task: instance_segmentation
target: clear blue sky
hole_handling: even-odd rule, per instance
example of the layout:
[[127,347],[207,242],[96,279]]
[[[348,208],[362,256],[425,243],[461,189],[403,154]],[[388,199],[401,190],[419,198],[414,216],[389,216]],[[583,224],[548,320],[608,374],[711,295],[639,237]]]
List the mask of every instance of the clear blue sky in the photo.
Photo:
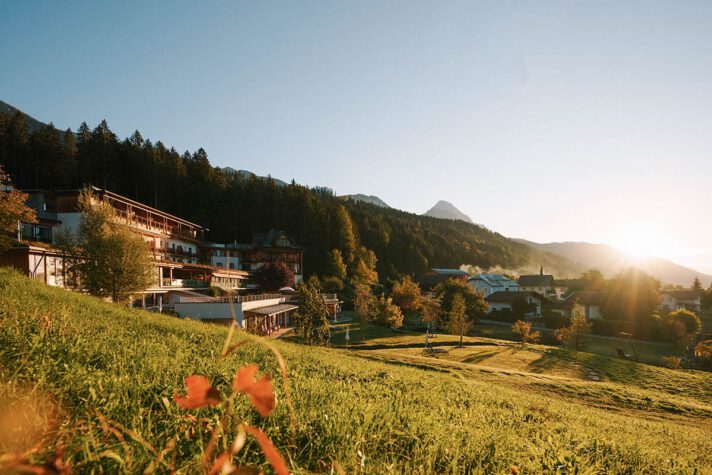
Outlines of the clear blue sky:
[[710,199],[712,179],[712,2],[531,1],[527,2],[341,2],[85,2],[9,1],[0,3],[0,98],[44,121],[75,128],[84,120],[94,127],[103,117],[122,138],[134,130],[182,150],[204,147],[214,165],[246,169],[310,185],[327,185],[339,193],[374,193],[396,208],[422,213],[441,198],[450,201],[477,221],[506,235],[539,241],[588,240],[657,254],[712,273],[712,225]]

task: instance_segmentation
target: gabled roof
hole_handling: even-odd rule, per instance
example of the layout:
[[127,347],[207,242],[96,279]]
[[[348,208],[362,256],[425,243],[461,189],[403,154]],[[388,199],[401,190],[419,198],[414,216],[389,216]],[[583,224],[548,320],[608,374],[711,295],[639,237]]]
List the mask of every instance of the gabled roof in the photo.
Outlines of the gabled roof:
[[519,285],[526,286],[554,286],[554,279],[553,275],[521,275],[518,280]]
[[533,291],[496,291],[485,298],[486,301],[496,303],[511,303],[518,298],[524,298],[531,297],[539,299],[543,303],[550,304],[550,300],[538,293]]
[[[283,231],[272,228],[266,233],[253,233],[253,246],[268,246],[297,248],[301,248],[294,244],[294,240]],[[284,237],[289,241],[290,245],[283,245],[275,246],[275,242],[282,237]]]
[[695,290],[662,290],[659,294],[665,294],[669,295],[677,300],[690,301],[696,300],[702,296],[702,292]]
[[497,274],[492,274],[482,273],[474,276],[467,280],[472,281],[480,280],[493,287],[504,287],[517,286],[517,283],[513,280],[503,275]]

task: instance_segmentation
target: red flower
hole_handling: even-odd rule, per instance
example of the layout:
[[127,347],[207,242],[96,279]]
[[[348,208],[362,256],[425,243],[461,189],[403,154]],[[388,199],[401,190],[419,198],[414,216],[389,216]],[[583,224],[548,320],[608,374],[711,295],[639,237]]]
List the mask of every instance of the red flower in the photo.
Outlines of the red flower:
[[255,408],[263,417],[267,417],[271,413],[274,408],[276,403],[271,378],[266,375],[256,382],[254,378],[258,369],[257,365],[251,364],[243,367],[238,370],[233,383],[233,387],[235,391],[247,394],[252,404]]
[[195,375],[191,375],[186,378],[185,383],[187,390],[187,396],[174,395],[174,399],[179,406],[184,409],[193,409],[208,406],[216,406],[220,404],[221,398],[219,391],[211,386],[209,381],[205,376]]

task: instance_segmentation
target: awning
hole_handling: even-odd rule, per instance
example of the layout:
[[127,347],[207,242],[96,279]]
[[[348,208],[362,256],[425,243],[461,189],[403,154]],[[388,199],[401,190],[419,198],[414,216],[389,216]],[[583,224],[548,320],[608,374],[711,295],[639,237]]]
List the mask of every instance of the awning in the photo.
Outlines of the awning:
[[285,304],[278,304],[264,307],[247,310],[244,311],[245,314],[254,314],[264,316],[268,316],[275,315],[287,312],[299,308],[295,305]]

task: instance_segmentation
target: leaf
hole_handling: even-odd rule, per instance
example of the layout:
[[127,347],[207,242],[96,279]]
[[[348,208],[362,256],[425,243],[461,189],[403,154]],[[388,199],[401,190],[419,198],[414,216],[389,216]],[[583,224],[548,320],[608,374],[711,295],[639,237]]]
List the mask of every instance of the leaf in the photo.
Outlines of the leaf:
[[187,396],[174,395],[174,399],[179,406],[184,409],[193,409],[208,406],[216,406],[220,404],[221,398],[219,391],[211,386],[209,381],[205,376],[195,375],[191,375],[186,378],[185,383],[187,390]]
[[268,460],[277,474],[278,475],[289,475],[289,471],[286,464],[282,458],[278,450],[266,434],[257,428],[251,426],[243,425],[242,427],[245,431],[253,436],[257,441]]
[[244,366],[238,370],[233,383],[233,387],[235,391],[247,394],[252,404],[261,416],[266,417],[271,413],[274,408],[276,403],[271,378],[266,375],[256,382],[254,378],[258,369],[257,365],[252,364]]
[[207,475],[226,474],[231,474],[236,471],[236,467],[232,463],[232,453],[228,452],[223,452],[218,456],[213,465]]

